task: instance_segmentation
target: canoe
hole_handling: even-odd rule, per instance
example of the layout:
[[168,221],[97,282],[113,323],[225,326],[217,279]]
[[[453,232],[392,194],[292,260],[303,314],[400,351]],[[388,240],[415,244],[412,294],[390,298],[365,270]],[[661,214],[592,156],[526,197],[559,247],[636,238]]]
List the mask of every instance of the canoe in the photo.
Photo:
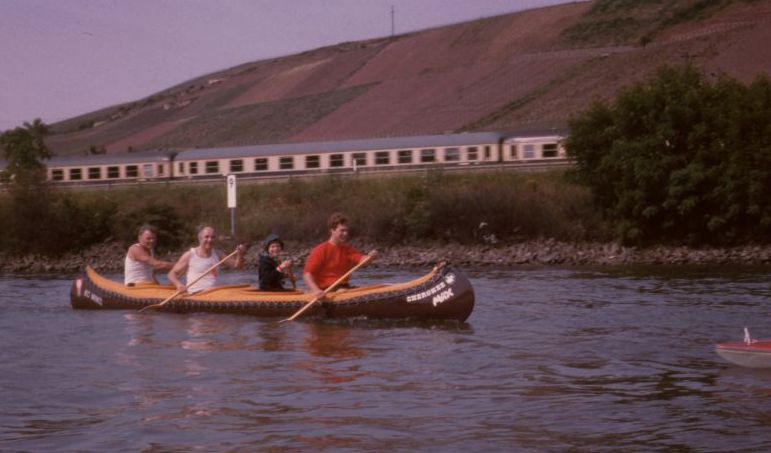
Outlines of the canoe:
[[[424,276],[404,283],[371,285],[329,293],[323,301],[319,302],[303,313],[303,317],[435,320],[450,320],[465,321],[472,312],[474,304],[474,291],[468,279],[459,271],[446,263],[440,263]],[[181,313],[198,312],[209,312],[251,315],[265,317],[289,317],[313,299],[312,295],[300,291],[276,292],[261,291],[249,285],[231,285],[218,287],[192,294],[181,294],[158,310]],[[71,304],[74,309],[122,309],[137,310],[163,301],[176,291],[171,285],[139,284],[129,287],[101,276],[92,267],[87,267],[84,275],[76,278],[71,285]]]
[[715,350],[718,355],[730,362],[737,365],[750,368],[771,368],[771,340],[752,340],[748,343],[744,342],[732,342],[720,343],[716,345]]

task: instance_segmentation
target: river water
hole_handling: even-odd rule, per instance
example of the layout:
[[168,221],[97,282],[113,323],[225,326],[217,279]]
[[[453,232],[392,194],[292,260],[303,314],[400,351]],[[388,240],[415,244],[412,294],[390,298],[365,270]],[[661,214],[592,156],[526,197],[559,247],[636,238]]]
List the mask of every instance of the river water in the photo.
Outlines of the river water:
[[[725,362],[713,352],[714,342],[740,340],[746,325],[756,337],[771,337],[771,268],[626,268],[466,269],[476,291],[476,308],[466,324],[352,321],[307,321],[279,324],[272,320],[227,315],[76,311],[69,307],[68,290],[72,276],[0,276],[0,451],[222,452],[233,451],[432,451],[768,451],[771,447],[771,371],[742,369]],[[421,271],[368,269],[357,276],[357,284],[403,281],[417,276]],[[225,282],[255,281],[249,273],[228,273]]]

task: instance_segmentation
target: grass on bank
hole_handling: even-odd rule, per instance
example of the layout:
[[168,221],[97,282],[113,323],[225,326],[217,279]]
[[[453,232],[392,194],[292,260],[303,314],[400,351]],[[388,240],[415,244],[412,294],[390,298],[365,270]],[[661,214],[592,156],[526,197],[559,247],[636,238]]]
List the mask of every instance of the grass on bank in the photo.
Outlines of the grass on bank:
[[[327,235],[326,220],[332,212],[341,211],[349,216],[355,240],[381,245],[407,244],[417,242],[448,242],[487,245],[545,237],[564,241],[605,240],[611,237],[587,190],[566,181],[561,171],[542,173],[519,173],[507,171],[462,174],[433,171],[421,175],[374,178],[348,178],[328,177],[261,184],[239,183],[236,233],[239,241],[258,244],[269,232],[276,232],[286,239],[306,244],[323,240]],[[140,187],[81,192],[57,192],[47,189],[25,197],[8,193],[0,198],[0,226],[10,233],[0,240],[0,252],[56,254],[105,241],[129,242],[134,240],[136,227],[148,222],[159,228],[161,249],[173,250],[194,243],[196,226],[212,223],[223,235],[230,232],[230,212],[226,205],[225,180],[220,185]]]

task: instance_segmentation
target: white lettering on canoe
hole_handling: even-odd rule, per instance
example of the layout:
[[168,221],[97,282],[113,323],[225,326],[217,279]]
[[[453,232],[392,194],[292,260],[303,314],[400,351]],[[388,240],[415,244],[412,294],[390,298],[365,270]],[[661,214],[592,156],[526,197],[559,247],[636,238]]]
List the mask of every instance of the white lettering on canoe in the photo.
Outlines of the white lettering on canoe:
[[454,296],[452,288],[449,288],[433,297],[432,302],[433,305],[436,306],[441,303],[453,297]]
[[429,289],[416,294],[411,295],[406,298],[406,302],[410,303],[415,302],[431,297],[435,295],[444,289],[448,285],[444,282],[441,282]]
[[83,295],[87,298],[101,306],[103,304],[103,300],[101,296],[90,291],[91,290],[85,289]]

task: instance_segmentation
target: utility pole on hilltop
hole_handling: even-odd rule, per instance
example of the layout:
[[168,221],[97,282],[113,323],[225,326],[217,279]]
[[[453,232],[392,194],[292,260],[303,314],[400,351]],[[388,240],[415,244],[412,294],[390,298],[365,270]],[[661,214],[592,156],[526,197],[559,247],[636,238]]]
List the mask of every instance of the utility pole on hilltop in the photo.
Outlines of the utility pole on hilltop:
[[391,9],[391,37],[393,37],[395,33],[395,8],[392,4]]

